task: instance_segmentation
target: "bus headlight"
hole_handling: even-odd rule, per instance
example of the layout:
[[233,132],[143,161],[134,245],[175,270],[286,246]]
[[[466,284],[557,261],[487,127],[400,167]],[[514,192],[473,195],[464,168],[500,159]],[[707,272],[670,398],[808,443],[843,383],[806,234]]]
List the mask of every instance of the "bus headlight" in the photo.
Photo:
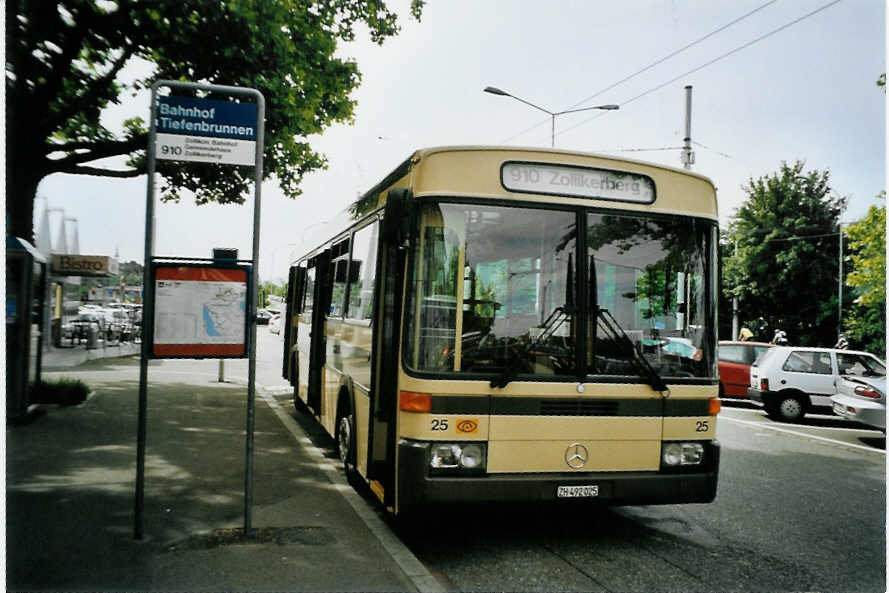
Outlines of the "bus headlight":
[[429,461],[430,468],[434,470],[457,471],[463,470],[470,471],[484,471],[486,464],[486,445],[482,443],[433,443],[431,447]]
[[468,444],[463,447],[460,459],[460,466],[466,469],[476,469],[482,466],[485,461],[481,445],[475,444]]
[[697,442],[668,442],[663,444],[662,451],[662,460],[663,466],[668,467],[699,465],[703,462],[704,454],[704,444]]
[[460,445],[448,444],[436,444],[432,446],[430,466],[437,469],[450,468],[457,468],[459,465],[459,460],[461,453]]

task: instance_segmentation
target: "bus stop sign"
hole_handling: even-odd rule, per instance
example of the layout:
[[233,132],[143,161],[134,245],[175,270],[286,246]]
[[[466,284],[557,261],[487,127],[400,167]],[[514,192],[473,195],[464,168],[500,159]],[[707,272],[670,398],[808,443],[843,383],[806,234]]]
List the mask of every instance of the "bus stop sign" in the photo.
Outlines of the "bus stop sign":
[[251,102],[243,103],[178,96],[158,97],[156,128],[155,158],[160,159],[235,165],[255,165],[257,130],[257,105]]

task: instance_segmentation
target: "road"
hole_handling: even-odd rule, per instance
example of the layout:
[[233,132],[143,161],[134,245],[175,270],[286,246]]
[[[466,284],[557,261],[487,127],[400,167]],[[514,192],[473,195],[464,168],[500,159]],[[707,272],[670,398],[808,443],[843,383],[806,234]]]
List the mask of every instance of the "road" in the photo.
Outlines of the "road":
[[[752,404],[726,404],[719,418],[718,437],[723,446],[718,496],[713,504],[607,508],[477,507],[437,513],[410,528],[400,527],[397,534],[448,590],[459,591],[885,591],[886,528],[885,441],[883,434],[832,416],[813,416],[798,424],[776,423]],[[266,388],[280,387],[278,397],[282,402],[290,398],[280,376],[280,338],[260,327],[257,382]],[[230,361],[226,372],[246,376],[246,361]]]
[[[633,507],[602,509],[477,509],[437,516],[421,528],[402,534],[415,554],[453,590],[608,591],[885,591],[885,474],[884,439],[870,451],[790,433],[771,429],[766,418],[750,410],[725,409],[720,418],[719,435],[723,450],[718,500],[708,505]],[[835,428],[858,432],[857,428]]]

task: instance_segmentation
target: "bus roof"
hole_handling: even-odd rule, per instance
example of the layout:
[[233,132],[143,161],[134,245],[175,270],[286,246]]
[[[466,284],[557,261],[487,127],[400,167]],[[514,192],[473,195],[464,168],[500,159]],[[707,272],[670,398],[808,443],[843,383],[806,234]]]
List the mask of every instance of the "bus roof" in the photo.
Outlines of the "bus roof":
[[[718,220],[716,189],[710,178],[681,169],[619,157],[575,151],[539,148],[478,146],[428,147],[415,151],[409,161],[410,176],[397,186],[410,188],[414,196],[484,197],[514,201],[553,202],[590,207],[641,211],[656,213],[687,215]],[[643,180],[648,177],[654,184],[650,201],[628,199],[626,194],[622,197],[607,197],[605,193],[595,195],[587,190],[565,189],[564,183],[571,177],[589,175],[594,170],[619,173],[617,179]],[[511,174],[522,168],[535,168],[548,178],[559,176],[562,183],[538,183],[535,188],[507,187],[506,166],[509,162]],[[393,182],[398,172],[406,172],[404,162],[388,181]],[[379,185],[375,190],[384,191]]]
[[[328,223],[312,231],[300,250],[301,254],[309,252],[305,248],[316,249],[355,222],[384,204],[387,190],[397,187],[410,188],[415,196],[467,196],[533,202],[547,201],[599,207],[663,213],[693,215],[714,220],[718,219],[715,186],[708,177],[682,169],[654,163],[602,154],[560,149],[529,147],[455,145],[420,148],[416,150],[379,182]],[[504,187],[501,181],[501,165],[508,161],[595,168],[645,175],[653,179],[658,192],[665,197],[652,203],[637,203],[619,202],[580,196],[561,196],[512,192]],[[452,175],[455,168],[460,169],[462,175]]]
[[641,160],[615,156],[606,154],[554,148],[519,146],[472,145],[452,145],[421,148],[414,151],[411,158],[420,157],[442,152],[479,151],[546,153],[561,155],[571,155],[586,158],[596,158],[660,169],[698,178],[710,184],[715,191],[716,187],[709,177],[680,168]]

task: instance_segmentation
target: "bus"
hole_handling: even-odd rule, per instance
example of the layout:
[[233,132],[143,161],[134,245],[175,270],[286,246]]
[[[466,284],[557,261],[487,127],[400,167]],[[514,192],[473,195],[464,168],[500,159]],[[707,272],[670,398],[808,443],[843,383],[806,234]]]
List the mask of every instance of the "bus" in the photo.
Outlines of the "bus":
[[459,146],[419,149],[320,231],[290,267],[283,335],[283,376],[293,385],[296,410],[313,416],[333,439],[351,484],[365,483],[390,513],[397,515],[430,505],[481,502],[589,501],[616,505],[711,502],[716,497],[720,449],[715,430],[719,411],[717,357],[717,205],[714,185],[706,177],[661,165],[565,150]]

